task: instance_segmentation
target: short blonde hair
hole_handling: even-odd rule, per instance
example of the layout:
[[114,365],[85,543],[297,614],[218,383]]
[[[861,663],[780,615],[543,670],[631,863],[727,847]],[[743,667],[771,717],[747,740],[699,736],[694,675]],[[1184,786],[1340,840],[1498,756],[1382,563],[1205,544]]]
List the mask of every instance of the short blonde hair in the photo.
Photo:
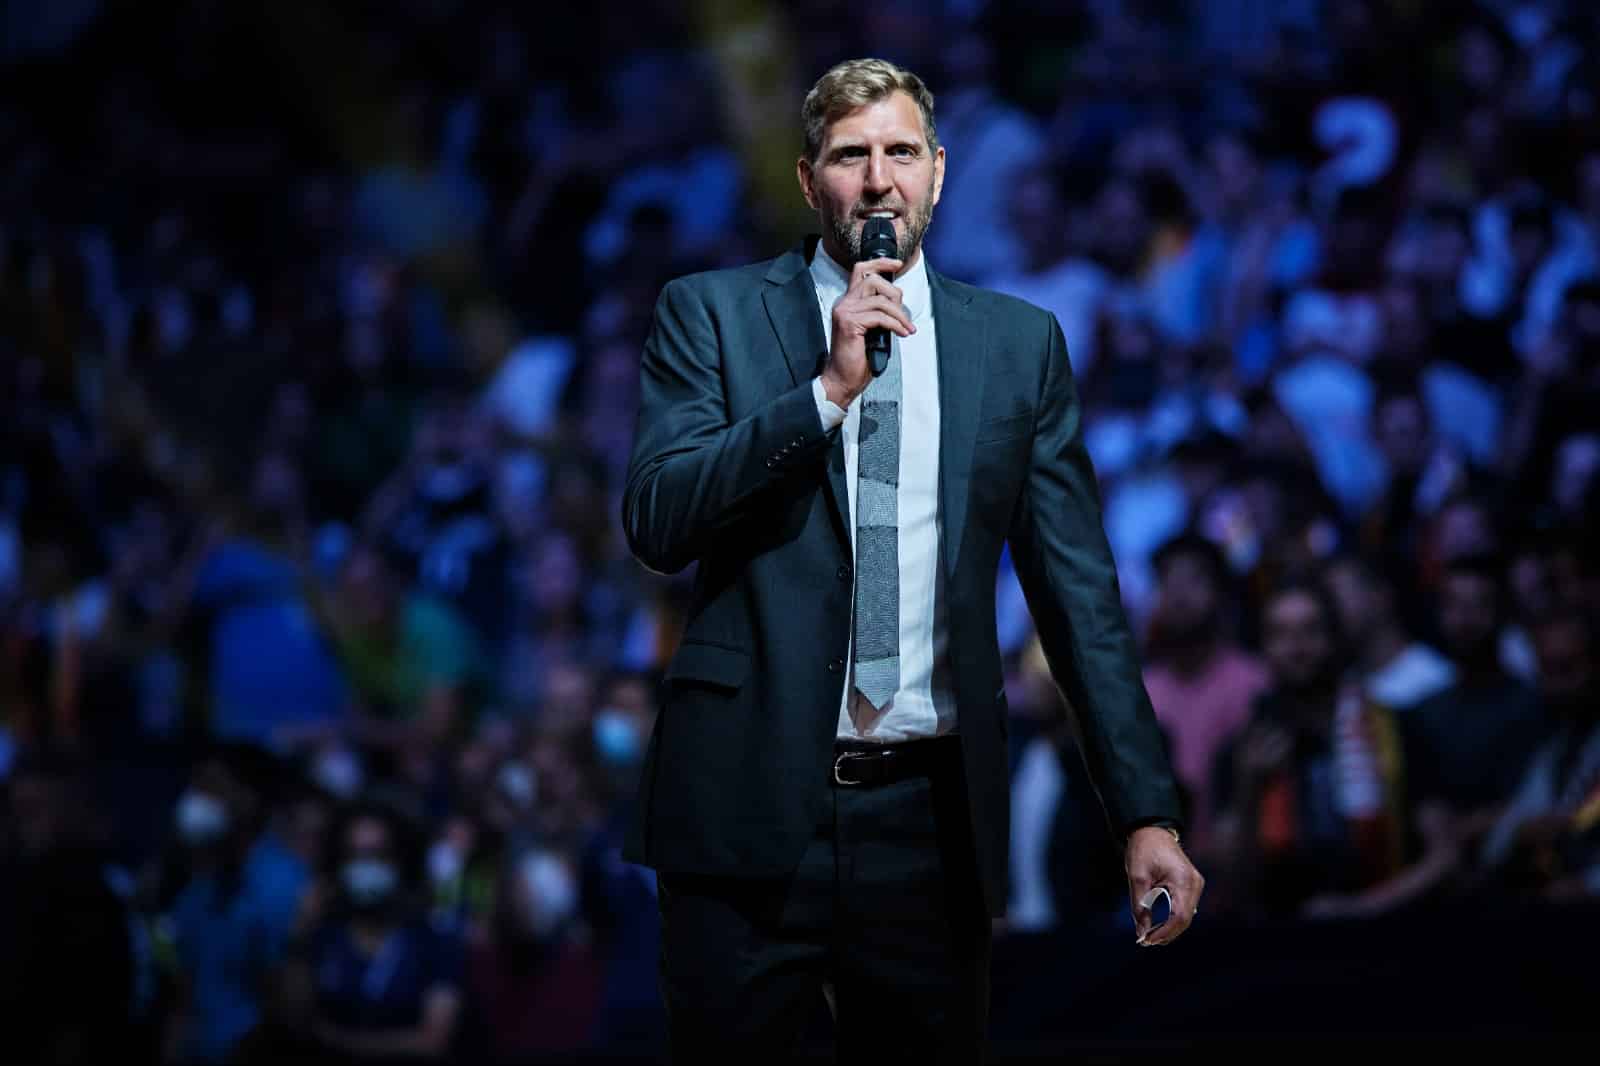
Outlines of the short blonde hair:
[[842,61],[822,75],[805,97],[802,109],[806,158],[815,163],[821,151],[827,125],[855,109],[878,101],[897,91],[904,91],[918,104],[930,150],[937,148],[933,94],[917,75],[886,60],[871,58]]

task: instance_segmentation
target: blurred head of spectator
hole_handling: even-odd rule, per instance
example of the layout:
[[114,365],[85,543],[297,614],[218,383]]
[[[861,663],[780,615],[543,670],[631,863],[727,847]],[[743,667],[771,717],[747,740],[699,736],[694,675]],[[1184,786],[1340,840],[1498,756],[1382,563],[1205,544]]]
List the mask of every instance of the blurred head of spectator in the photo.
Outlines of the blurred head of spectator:
[[174,809],[174,828],[198,869],[239,862],[266,826],[278,774],[274,757],[251,743],[220,744],[197,763],[189,783]]
[[1152,660],[1144,679],[1156,716],[1168,735],[1176,771],[1188,797],[1188,820],[1193,846],[1204,847],[1208,841],[1213,805],[1211,771],[1218,752],[1248,720],[1253,703],[1268,681],[1262,665],[1235,644],[1230,570],[1220,547],[1199,534],[1189,531],[1166,541],[1156,552],[1154,562],[1158,578],[1158,600],[1150,621],[1148,652]]
[[1154,229],[1154,224],[1140,182],[1130,177],[1111,177],[1102,187],[1096,199],[1090,236],[1091,254],[1113,274],[1126,279],[1136,279],[1145,263]]
[[579,918],[579,887],[576,867],[570,856],[562,851],[536,846],[523,852],[509,868],[496,910],[495,931],[512,955],[525,962],[532,962],[547,954],[572,932],[573,925]]
[[1437,623],[1441,647],[1464,676],[1499,675],[1499,637],[1506,618],[1506,600],[1502,565],[1498,557],[1484,553],[1456,556],[1446,564],[1437,591]]
[[1342,631],[1335,603],[1322,587],[1308,580],[1290,579],[1277,588],[1262,604],[1262,649],[1275,691],[1296,714],[1292,720],[1314,731],[1325,727],[1342,665]]
[[80,758],[52,747],[24,748],[5,780],[7,815],[3,820],[4,846],[0,854],[27,862],[88,853],[103,844],[105,826],[99,824],[98,806],[89,775],[89,765]]
[[1455,678],[1454,666],[1432,649],[1413,639],[1397,610],[1394,584],[1375,562],[1354,554],[1345,554],[1332,559],[1323,572],[1323,580],[1339,612],[1341,629],[1349,634],[1361,681],[1369,697],[1392,710],[1402,710],[1412,706],[1448,685]]
[[414,821],[389,803],[365,797],[342,813],[333,827],[327,856],[337,894],[337,914],[357,927],[376,929],[402,924],[421,912],[424,857]]
[[327,871],[333,893],[333,909],[307,942],[288,980],[297,989],[311,989],[309,1032],[325,1052],[348,1061],[383,1061],[390,1048],[412,1057],[439,1058],[455,1039],[463,985],[462,943],[454,929],[441,929],[426,921],[424,857],[420,827],[398,796],[371,794],[346,809],[334,830]]
[[1219,548],[1211,541],[1197,534],[1174,537],[1162,545],[1152,558],[1158,581],[1158,600],[1150,621],[1149,641],[1152,654],[1159,657],[1173,655],[1184,661],[1196,650],[1209,650],[1226,639],[1224,593],[1229,575],[1225,560]]
[[136,1012],[136,959],[128,902],[113,880],[88,763],[76,755],[49,749],[28,749],[12,768],[0,817],[0,945],[0,997],[13,1023],[7,1038],[6,1058],[30,1062],[109,1062],[128,1053]]
[[1591,723],[1600,718],[1600,674],[1597,670],[1596,626],[1593,616],[1588,610],[1558,607],[1529,626],[1539,666],[1539,693],[1544,706],[1557,720],[1568,723]]

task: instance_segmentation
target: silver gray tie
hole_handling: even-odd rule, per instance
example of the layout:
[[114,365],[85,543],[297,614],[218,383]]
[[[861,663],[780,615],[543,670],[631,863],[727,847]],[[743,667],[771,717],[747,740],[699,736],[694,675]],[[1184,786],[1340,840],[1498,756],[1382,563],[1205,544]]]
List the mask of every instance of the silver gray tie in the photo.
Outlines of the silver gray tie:
[[856,511],[854,641],[855,688],[878,710],[899,690],[898,487],[902,383],[900,345],[896,345],[883,374],[873,379],[863,393],[859,429]]

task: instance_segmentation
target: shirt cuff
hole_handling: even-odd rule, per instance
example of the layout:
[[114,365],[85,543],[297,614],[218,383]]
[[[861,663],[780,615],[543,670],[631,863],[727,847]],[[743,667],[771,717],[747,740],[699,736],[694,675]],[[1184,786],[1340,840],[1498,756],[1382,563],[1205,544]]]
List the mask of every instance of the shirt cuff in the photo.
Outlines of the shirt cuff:
[[824,431],[830,431],[841,424],[846,418],[846,410],[828,399],[826,393],[819,376],[812,379],[813,393],[816,403],[818,413]]

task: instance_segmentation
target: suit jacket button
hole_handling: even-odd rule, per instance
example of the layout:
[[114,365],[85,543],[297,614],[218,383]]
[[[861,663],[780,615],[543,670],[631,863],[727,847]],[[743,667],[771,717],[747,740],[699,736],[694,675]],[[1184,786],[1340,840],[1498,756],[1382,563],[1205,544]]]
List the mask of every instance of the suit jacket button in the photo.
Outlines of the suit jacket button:
[[834,659],[828,663],[828,669],[830,673],[837,674],[841,672],[843,668],[843,660],[839,659]]
[[849,565],[840,565],[837,569],[836,576],[839,580],[844,581],[849,579],[851,571]]
[[766,465],[768,469],[775,469],[777,465],[777,457],[768,457],[766,461]]

